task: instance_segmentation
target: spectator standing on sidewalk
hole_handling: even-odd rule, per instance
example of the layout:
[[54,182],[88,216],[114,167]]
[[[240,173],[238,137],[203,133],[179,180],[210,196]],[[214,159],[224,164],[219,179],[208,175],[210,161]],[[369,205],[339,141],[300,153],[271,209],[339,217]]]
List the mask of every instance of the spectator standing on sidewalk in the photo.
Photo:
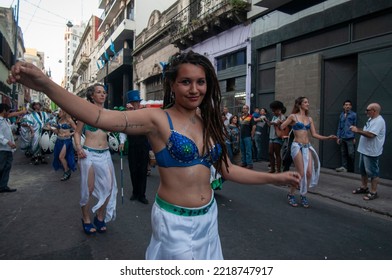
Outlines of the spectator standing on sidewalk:
[[13,157],[13,153],[16,149],[16,146],[12,131],[11,126],[8,120],[8,116],[10,109],[9,104],[2,103],[0,106],[0,193],[9,192],[15,192],[16,190],[8,186],[10,172],[12,167]]
[[352,111],[352,103],[349,99],[343,102],[343,111],[340,115],[339,120],[337,132],[337,144],[340,145],[341,159],[341,167],[336,168],[336,172],[354,172],[355,154],[355,133],[350,130],[351,126],[357,126],[357,114]]
[[232,163],[237,165],[241,162],[240,141],[240,129],[238,121],[238,116],[234,115],[230,118],[228,129],[230,136],[230,140],[233,157],[233,159]]
[[229,125],[225,125],[226,121],[226,114],[222,112],[221,117],[222,115],[223,128],[223,132],[225,136],[224,137],[228,154],[230,161],[233,162],[233,152],[231,142],[231,137],[230,132]]
[[268,111],[264,108],[260,108],[258,114],[257,113],[255,108],[256,115],[254,112],[253,116],[256,123],[256,128],[254,140],[256,149],[256,153],[255,157],[257,162],[261,161],[262,159],[262,136],[263,132],[267,119],[266,115]]
[[286,118],[284,114],[286,110],[283,103],[276,100],[270,103],[270,107],[273,114],[271,121],[267,122],[270,127],[269,138],[269,152],[270,168],[269,173],[273,173],[277,172],[278,173],[282,171],[281,147],[283,143],[283,139],[278,136],[276,132],[276,126],[281,124]]
[[[358,147],[358,151],[360,155],[359,164],[359,168],[361,176],[361,187],[353,190],[353,194],[367,194],[362,198],[365,200],[372,200],[378,198],[377,189],[379,178],[379,158],[383,151],[383,146],[385,141],[386,127],[385,121],[381,115],[381,106],[377,103],[372,103],[367,106],[366,111],[367,116],[369,117],[363,129],[353,126],[350,127],[351,131],[360,135]],[[371,180],[371,192],[367,187],[369,177]]]
[[[143,134],[147,136],[154,151],[159,169],[160,181],[151,216],[152,236],[146,252],[146,259],[171,259],[223,259],[218,227],[218,208],[210,182],[212,165],[227,180],[250,185],[275,184],[296,186],[299,182],[300,178],[297,172],[289,172],[274,174],[249,170],[232,164],[228,158],[222,128],[223,124],[220,111],[221,93],[215,69],[210,60],[205,56],[190,51],[173,55],[165,69],[164,80],[164,110],[154,108],[121,112],[99,108],[68,92],[48,78],[41,70],[30,63],[19,61],[14,65],[7,81],[9,84],[19,82],[29,87],[45,93],[57,104],[79,119],[102,129],[112,130],[134,135]],[[200,114],[196,112],[200,107]]]
[[240,134],[241,156],[241,166],[249,169],[253,169],[252,144],[252,140],[254,137],[256,129],[256,124],[253,117],[249,112],[249,105],[243,105],[242,112],[240,119]]
[[229,112],[229,110],[227,106],[224,106],[223,109],[223,113],[224,113],[226,118],[224,122],[224,124],[226,127],[230,124],[230,120],[233,115]]

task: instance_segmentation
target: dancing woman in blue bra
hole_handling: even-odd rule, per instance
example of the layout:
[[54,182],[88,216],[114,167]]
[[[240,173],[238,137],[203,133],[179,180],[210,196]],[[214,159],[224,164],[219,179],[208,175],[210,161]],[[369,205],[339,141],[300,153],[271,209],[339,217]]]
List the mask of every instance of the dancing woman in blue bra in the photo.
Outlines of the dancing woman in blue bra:
[[[18,62],[7,82],[19,82],[46,93],[49,97],[79,119],[102,129],[120,131],[129,134],[143,134],[147,136],[156,157],[160,178],[160,182],[152,212],[152,237],[146,253],[146,259],[224,259],[218,232],[217,205],[210,184],[210,169],[212,165],[221,173],[225,180],[230,180],[242,184],[279,184],[298,185],[300,177],[297,172],[290,172],[271,174],[243,168],[232,164],[228,157],[222,128],[223,124],[220,112],[221,104],[221,94],[215,70],[209,59],[191,51],[172,56],[165,68],[164,77],[164,102],[165,110],[151,108],[127,111],[109,111],[92,105],[71,94],[47,78],[35,67],[25,62]],[[196,113],[199,107],[200,114]]]
[[74,132],[71,131],[76,129],[76,125],[69,114],[64,111],[65,110],[59,109],[59,118],[57,124],[54,128],[53,132],[57,134],[57,138],[54,149],[53,161],[52,166],[56,171],[61,168],[65,171],[60,181],[67,181],[71,176],[71,171],[76,171],[76,165],[74,151],[72,141],[72,136]]
[[[317,133],[312,119],[309,115],[309,100],[305,97],[300,97],[295,100],[295,102],[292,113],[280,126],[281,130],[291,124],[294,135],[294,140],[291,149],[291,154],[296,169],[302,178],[300,182],[300,200],[303,207],[308,208],[309,204],[306,195],[309,187],[315,187],[318,182],[320,171],[320,164],[318,156],[316,152],[310,143],[309,134],[310,130],[311,136],[319,140],[334,140],[338,139],[335,135],[323,136]],[[287,195],[288,203],[294,207],[298,206],[294,195],[296,187],[291,185],[289,194]]]

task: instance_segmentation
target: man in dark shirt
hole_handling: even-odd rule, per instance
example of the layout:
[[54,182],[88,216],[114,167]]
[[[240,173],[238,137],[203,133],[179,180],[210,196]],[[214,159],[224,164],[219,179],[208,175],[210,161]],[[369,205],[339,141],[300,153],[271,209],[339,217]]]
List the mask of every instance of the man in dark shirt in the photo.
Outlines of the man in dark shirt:
[[256,129],[256,124],[253,117],[249,112],[249,107],[245,104],[242,109],[242,114],[240,118],[240,130],[241,138],[240,136],[241,154],[241,166],[245,167],[249,169],[253,169],[252,150],[252,140],[254,137]]
[[[144,135],[128,135],[128,160],[130,173],[133,189],[132,195],[130,200],[137,200],[145,204],[149,203],[145,196],[147,180],[147,171],[149,159],[149,146],[147,137]],[[127,93],[128,99],[127,109],[132,110],[136,110],[141,109],[140,104],[141,99],[140,96],[140,92],[137,90],[132,90]]]
[[335,169],[338,172],[354,172],[355,152],[355,133],[350,130],[351,126],[357,126],[357,117],[356,113],[352,111],[352,103],[349,99],[343,102],[343,111],[340,115],[339,120],[337,132],[337,144],[340,145],[341,155],[341,167]]

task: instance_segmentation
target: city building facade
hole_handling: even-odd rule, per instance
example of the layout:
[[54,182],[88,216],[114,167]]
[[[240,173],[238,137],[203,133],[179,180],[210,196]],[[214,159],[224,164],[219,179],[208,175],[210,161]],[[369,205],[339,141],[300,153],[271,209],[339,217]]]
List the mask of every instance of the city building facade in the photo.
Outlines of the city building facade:
[[24,92],[21,85],[8,85],[5,81],[13,63],[14,59],[23,58],[25,50],[23,39],[23,34],[21,28],[16,23],[14,11],[12,8],[0,7],[0,103],[7,103],[12,109],[17,109],[24,105]]
[[219,81],[221,86],[223,106],[228,106],[231,111],[239,112],[243,104],[250,103],[250,75],[247,61],[250,60],[250,26],[247,20],[247,13],[250,9],[249,1],[237,0],[215,0],[207,1],[197,0],[193,1],[185,0],[179,0],[162,13],[156,10],[151,13],[147,28],[137,35],[134,56],[134,65],[135,77],[134,82],[148,100],[156,100],[163,99],[162,72],[162,64],[166,63],[171,56],[179,51],[192,50],[206,55],[216,67]]
[[86,27],[87,26],[83,23],[75,25],[71,24],[66,26],[66,30],[64,34],[65,49],[64,60],[64,78],[63,85],[66,90],[73,92],[73,87],[71,82],[71,78],[74,71],[72,63],[75,53],[79,45],[80,40]]
[[[282,101],[286,106],[289,114],[297,97],[302,96],[308,97],[310,104],[310,114],[319,133],[325,135],[336,134],[338,119],[344,100],[349,99],[353,102],[353,109],[358,115],[358,126],[363,127],[367,119],[365,112],[366,106],[372,102],[379,102],[383,109],[382,114],[387,124],[392,122],[392,115],[389,109],[392,105],[392,37],[392,2],[388,0],[371,1],[367,0],[311,0],[307,1],[287,0],[262,0],[255,3],[264,9],[257,15],[253,14],[252,25],[252,92],[254,93],[253,106],[266,107],[275,99]],[[314,141],[313,145],[319,151],[322,167],[335,168],[340,165],[340,148],[332,141]],[[392,178],[392,172],[388,165],[388,156],[392,151],[392,141],[386,141],[383,155],[380,159],[381,177]],[[387,126],[387,135],[391,135],[391,128]]]
[[[45,56],[44,52],[37,51],[36,49],[30,48],[26,48],[26,52],[24,53],[24,57],[25,61],[32,63],[48,75],[50,75],[50,73],[49,72],[45,70]],[[26,103],[40,102],[43,106],[43,108],[49,109],[50,107],[50,99],[46,97],[44,93],[36,91],[32,89],[25,87],[23,87],[23,92],[24,98]]]
[[87,23],[82,35],[78,46],[73,56],[72,65],[73,71],[70,80],[71,85],[72,83],[72,92],[77,95],[81,97],[85,97],[85,91],[88,86],[96,82],[97,82],[97,73],[100,68],[100,62],[98,59],[98,41],[101,35],[101,34],[98,30],[102,20],[96,16],[93,15]]
[[134,73],[134,88],[140,90],[141,96],[144,100],[149,100],[156,101],[163,100],[163,85],[162,64],[166,63],[170,57],[179,51],[170,41],[170,28],[172,19],[178,14],[178,1],[173,4],[173,5],[163,12],[156,10],[152,12],[149,18],[147,27],[140,32],[136,37],[135,44],[135,48],[133,52],[133,57],[134,65],[133,69]]
[[108,108],[125,105],[127,100],[126,96],[126,92],[133,88],[133,82],[132,53],[134,46],[136,25],[135,24],[135,0],[101,0],[99,4],[99,8],[104,10],[101,16],[101,22],[98,31],[101,32],[97,47],[97,61],[100,65],[97,75],[96,80],[101,83],[105,84],[108,95],[107,104]]

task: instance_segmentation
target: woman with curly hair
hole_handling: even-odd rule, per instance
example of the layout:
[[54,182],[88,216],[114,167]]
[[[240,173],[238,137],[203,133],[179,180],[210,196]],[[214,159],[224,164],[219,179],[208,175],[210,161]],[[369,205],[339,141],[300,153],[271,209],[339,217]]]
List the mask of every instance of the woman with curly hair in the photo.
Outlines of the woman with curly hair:
[[143,110],[119,111],[104,110],[70,94],[50,80],[37,68],[25,62],[19,62],[13,67],[8,83],[19,82],[46,93],[53,100],[77,118],[102,129],[120,131],[129,134],[143,134],[147,136],[156,157],[160,178],[160,182],[152,212],[152,237],[146,253],[146,259],[223,259],[218,229],[217,214],[218,209],[210,183],[210,169],[212,165],[221,173],[225,180],[230,180],[243,184],[299,184],[299,175],[294,172],[271,174],[245,169],[232,164],[228,158],[223,131],[223,124],[220,112],[221,94],[215,70],[211,62],[204,56],[192,51],[174,55],[165,67],[164,78],[164,110],[149,108]]

